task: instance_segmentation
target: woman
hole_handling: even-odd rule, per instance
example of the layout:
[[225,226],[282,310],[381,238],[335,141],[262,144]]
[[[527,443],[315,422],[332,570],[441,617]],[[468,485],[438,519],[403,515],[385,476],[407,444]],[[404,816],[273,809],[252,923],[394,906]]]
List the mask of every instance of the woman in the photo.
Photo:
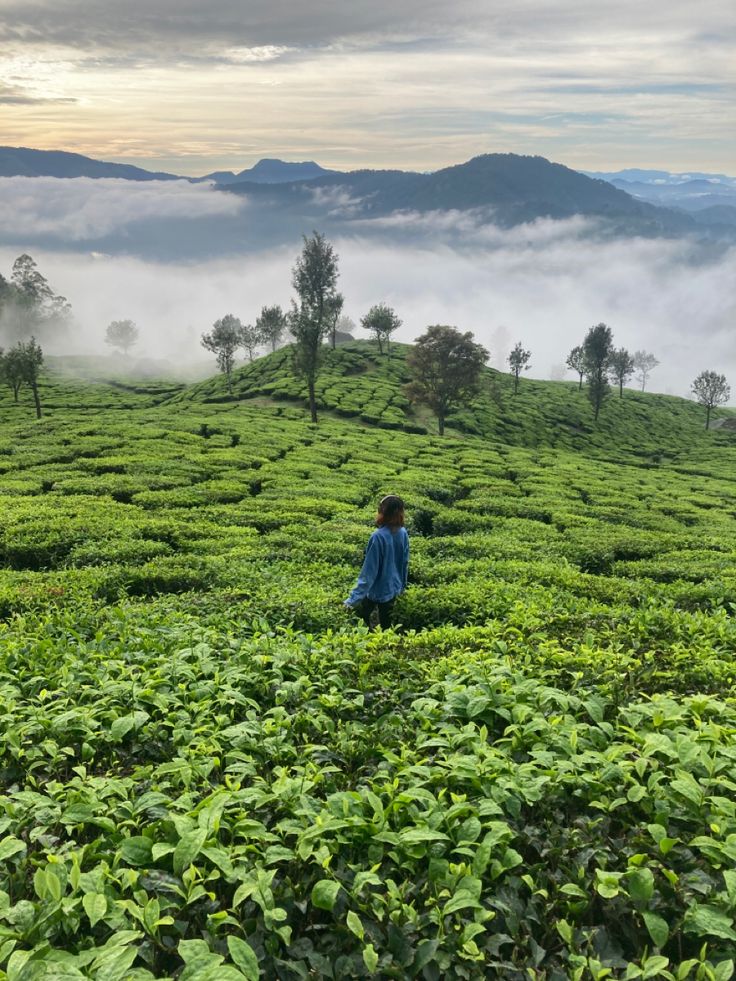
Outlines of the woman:
[[409,540],[404,524],[404,501],[396,495],[387,495],[379,503],[376,521],[377,528],[370,537],[357,583],[344,605],[355,610],[370,628],[372,614],[378,609],[378,621],[382,629],[390,628],[393,608],[396,597],[406,589],[407,583],[409,555]]

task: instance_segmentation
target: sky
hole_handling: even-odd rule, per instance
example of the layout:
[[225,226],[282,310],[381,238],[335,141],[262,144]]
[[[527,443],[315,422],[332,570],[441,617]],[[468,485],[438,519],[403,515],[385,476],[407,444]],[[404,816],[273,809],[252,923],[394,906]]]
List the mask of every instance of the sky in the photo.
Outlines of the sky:
[[323,0],[124,0],[0,0],[0,144],[64,150],[190,175],[248,167],[265,155],[294,160],[315,159],[325,166],[346,169],[363,166],[431,170],[486,152],[536,153],[578,169],[611,170],[630,166],[732,173],[736,166],[736,15],[725,0],[622,0],[615,4],[576,0],[352,0],[348,3]]

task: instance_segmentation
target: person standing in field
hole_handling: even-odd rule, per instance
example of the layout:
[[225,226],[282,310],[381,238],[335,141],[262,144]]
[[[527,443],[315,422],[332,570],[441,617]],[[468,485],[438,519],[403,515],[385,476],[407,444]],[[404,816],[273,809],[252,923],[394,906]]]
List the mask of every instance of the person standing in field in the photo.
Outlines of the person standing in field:
[[396,495],[386,495],[379,503],[376,521],[377,528],[370,537],[357,583],[344,604],[346,608],[355,609],[367,625],[371,627],[371,618],[377,609],[379,623],[382,629],[391,627],[393,607],[396,597],[405,591],[407,584],[409,557],[409,539],[404,524],[404,501]]

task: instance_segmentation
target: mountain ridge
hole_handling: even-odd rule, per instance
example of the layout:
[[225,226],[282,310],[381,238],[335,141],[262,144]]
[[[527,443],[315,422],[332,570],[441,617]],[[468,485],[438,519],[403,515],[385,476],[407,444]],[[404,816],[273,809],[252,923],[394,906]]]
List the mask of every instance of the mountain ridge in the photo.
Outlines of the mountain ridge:
[[[186,177],[98,160],[73,153],[0,146],[0,176],[119,178],[132,181],[185,180],[193,184],[210,180],[218,191],[248,196],[251,202],[264,209],[280,227],[322,227],[328,231],[351,222],[371,222],[376,229],[389,218],[397,228],[406,216],[429,215],[435,212],[473,212],[477,223],[511,227],[544,218],[563,219],[579,216],[595,220],[603,231],[619,235],[676,236],[690,233],[731,240],[735,229],[730,208],[712,211],[706,206],[731,204],[733,200],[704,196],[702,216],[676,200],[659,200],[660,184],[651,184],[651,193],[640,193],[638,185],[621,187],[622,182],[582,173],[538,155],[488,153],[432,172],[366,169],[343,171],[329,170],[310,160],[294,162],[265,158],[241,172],[220,171],[201,177]],[[648,178],[659,182],[667,172],[656,172]],[[648,172],[631,170],[630,176],[643,176]],[[731,190],[728,184],[713,187]]]

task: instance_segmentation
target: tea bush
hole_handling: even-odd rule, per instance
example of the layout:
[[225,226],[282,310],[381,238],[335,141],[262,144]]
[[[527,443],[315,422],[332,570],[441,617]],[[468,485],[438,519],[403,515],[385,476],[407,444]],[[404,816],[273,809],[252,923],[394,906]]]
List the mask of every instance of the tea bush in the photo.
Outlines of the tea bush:
[[[215,378],[183,390],[168,383],[94,382],[48,374],[42,394],[51,411],[37,423],[4,396],[0,404],[0,714],[0,976],[16,981],[65,978],[210,981],[244,978],[604,979],[663,978],[724,980],[732,977],[736,947],[736,632],[731,615],[736,604],[736,451],[728,432],[704,433],[697,407],[678,400],[631,393],[603,408],[601,429],[592,428],[573,386],[523,381],[517,400],[497,374],[444,440],[425,434],[432,420],[414,416],[403,395],[404,350],[397,345],[390,360],[357,343],[329,355],[319,394],[326,413],[316,428],[306,420],[285,349],[237,372],[233,402]],[[379,497],[388,491],[406,496],[412,549],[410,587],[396,605],[397,629],[372,635],[341,607],[358,569]]]

